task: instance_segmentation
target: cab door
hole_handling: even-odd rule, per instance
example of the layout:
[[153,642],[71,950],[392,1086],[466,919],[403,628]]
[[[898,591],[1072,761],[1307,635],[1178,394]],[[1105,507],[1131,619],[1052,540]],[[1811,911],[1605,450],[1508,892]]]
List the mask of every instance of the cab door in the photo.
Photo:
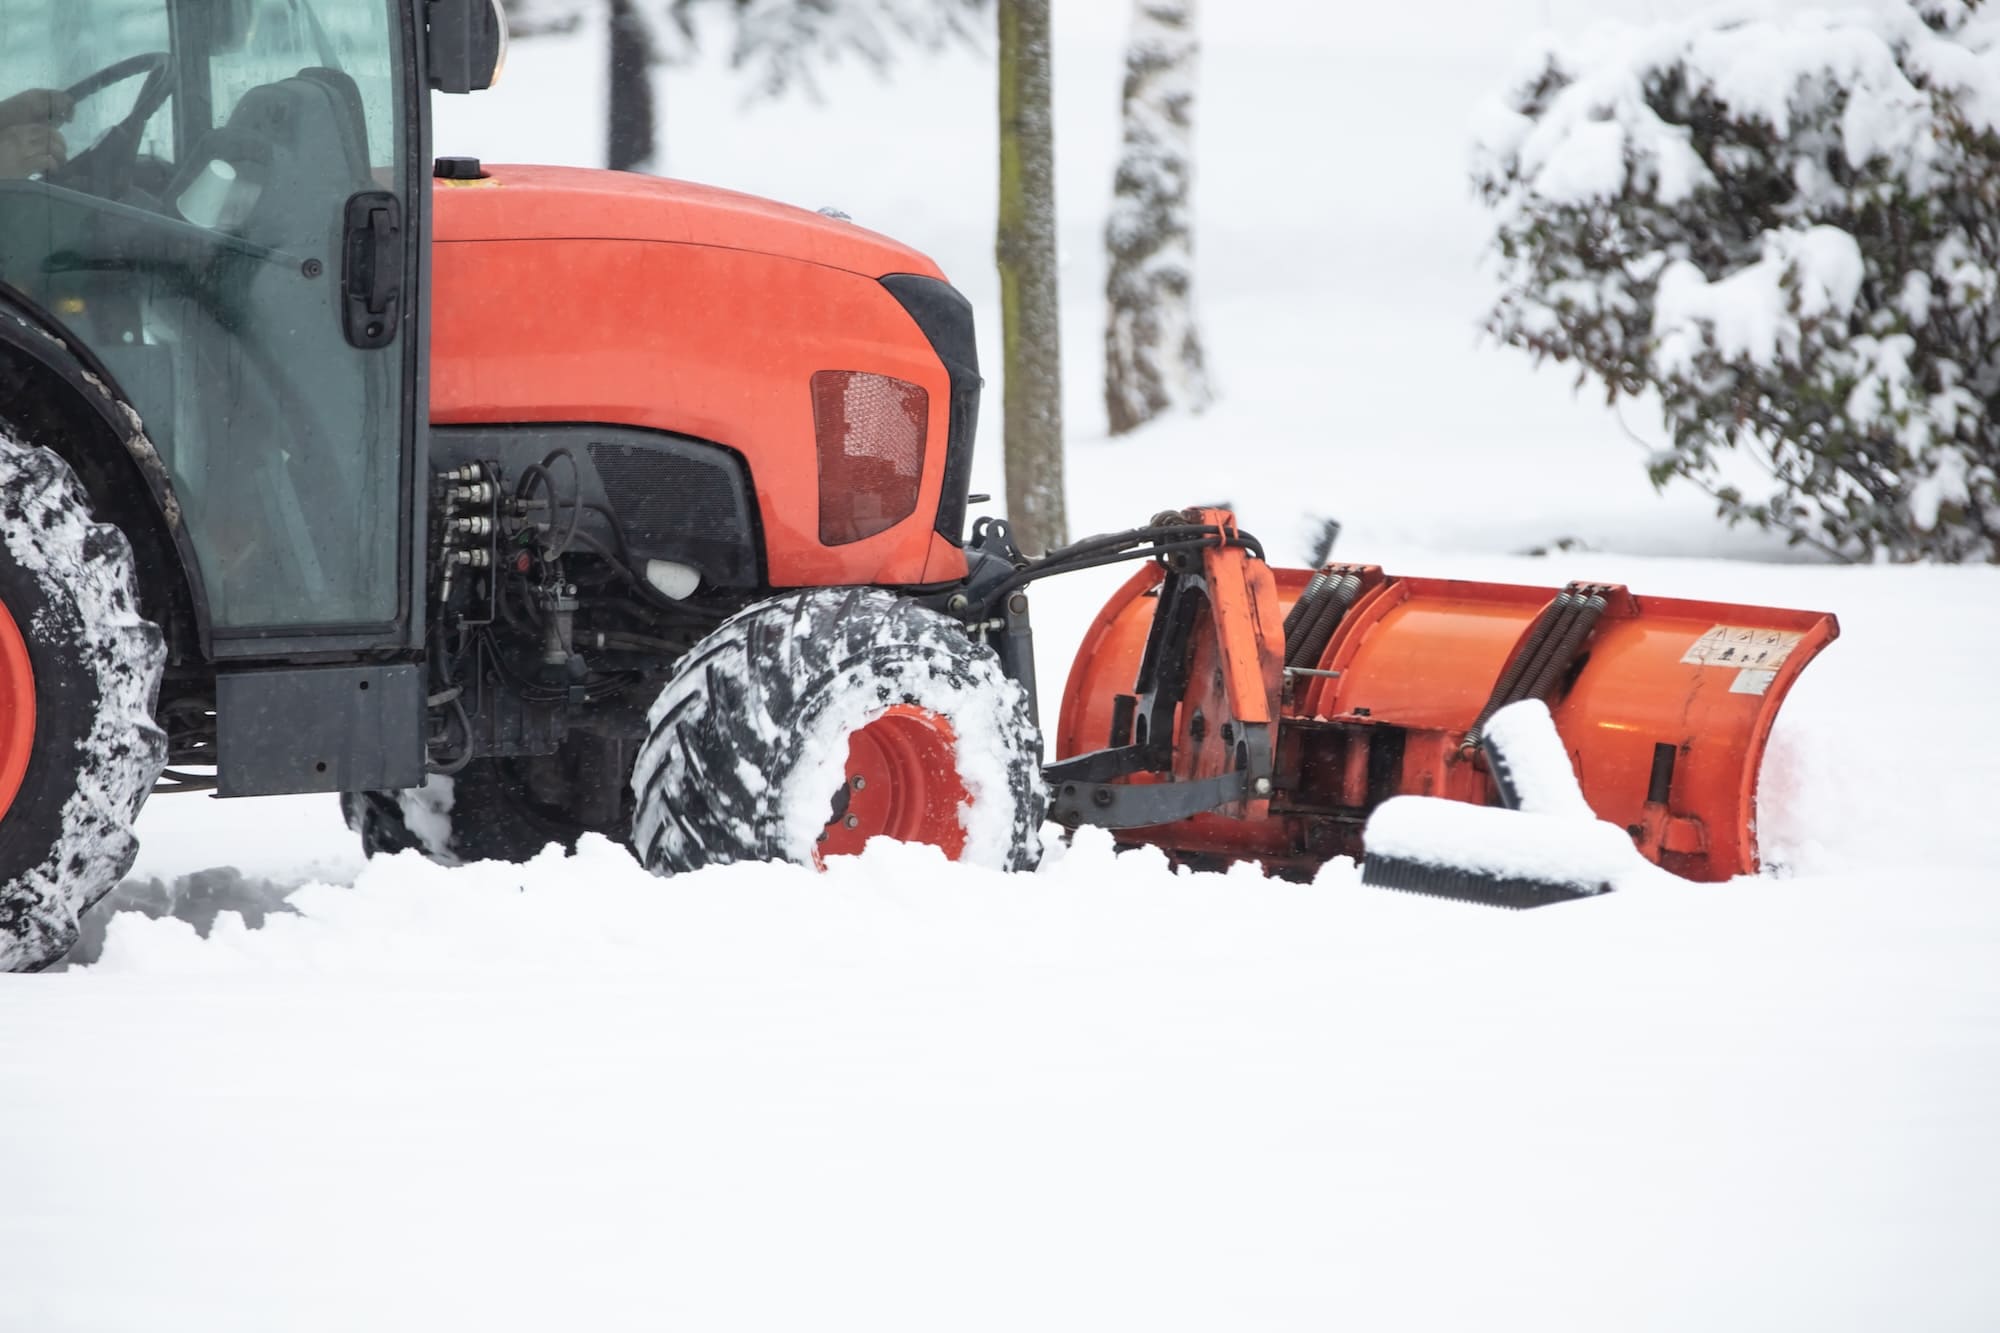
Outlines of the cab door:
[[425,134],[416,31],[408,0],[0,0],[0,145],[13,104],[41,155],[0,154],[0,281],[39,306],[101,361],[136,409],[165,464],[196,560],[210,653],[220,661],[321,652],[340,656],[421,645],[421,553],[413,549],[424,414],[420,407]]

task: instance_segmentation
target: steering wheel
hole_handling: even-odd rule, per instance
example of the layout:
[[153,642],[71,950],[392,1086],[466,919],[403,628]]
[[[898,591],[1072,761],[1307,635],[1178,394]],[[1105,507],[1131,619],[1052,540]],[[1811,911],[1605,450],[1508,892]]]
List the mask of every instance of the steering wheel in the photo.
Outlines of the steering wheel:
[[158,51],[142,53],[122,59],[84,77],[62,91],[74,102],[79,102],[141,73],[151,73],[165,69],[171,60],[169,52]]
[[42,174],[44,182],[108,196],[119,179],[128,176],[136,158],[145,123],[159,110],[173,90],[171,53],[157,50],[129,56],[88,75],[62,90],[75,104],[129,79],[144,74],[146,79],[129,113],[86,149],[76,154],[63,166]]

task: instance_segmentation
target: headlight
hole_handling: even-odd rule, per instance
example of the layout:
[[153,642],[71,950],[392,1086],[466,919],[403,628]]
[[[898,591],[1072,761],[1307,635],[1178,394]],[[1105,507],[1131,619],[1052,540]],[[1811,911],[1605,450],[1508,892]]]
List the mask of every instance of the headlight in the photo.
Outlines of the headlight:
[[928,393],[922,386],[888,376],[856,371],[819,371],[811,377],[820,495],[820,541],[827,546],[848,544],[887,530],[915,512],[923,469],[929,416]]

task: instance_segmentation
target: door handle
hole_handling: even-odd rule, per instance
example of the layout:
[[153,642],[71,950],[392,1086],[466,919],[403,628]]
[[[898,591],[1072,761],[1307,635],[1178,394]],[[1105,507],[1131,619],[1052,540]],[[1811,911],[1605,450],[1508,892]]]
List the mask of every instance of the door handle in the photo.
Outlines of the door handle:
[[351,195],[345,205],[343,244],[343,322],[347,341],[363,350],[386,347],[394,341],[399,323],[404,264],[401,202],[392,192],[368,191]]

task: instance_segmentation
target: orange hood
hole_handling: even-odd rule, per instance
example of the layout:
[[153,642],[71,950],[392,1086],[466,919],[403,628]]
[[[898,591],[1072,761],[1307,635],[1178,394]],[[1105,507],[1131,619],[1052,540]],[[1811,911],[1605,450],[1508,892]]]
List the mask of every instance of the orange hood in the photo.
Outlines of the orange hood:
[[774,255],[835,268],[875,278],[894,273],[944,276],[927,257],[903,244],[849,222],[732,191],[677,180],[627,173],[561,167],[489,165],[484,180],[434,182],[434,241],[441,242],[577,239],[643,241],[715,247]]

